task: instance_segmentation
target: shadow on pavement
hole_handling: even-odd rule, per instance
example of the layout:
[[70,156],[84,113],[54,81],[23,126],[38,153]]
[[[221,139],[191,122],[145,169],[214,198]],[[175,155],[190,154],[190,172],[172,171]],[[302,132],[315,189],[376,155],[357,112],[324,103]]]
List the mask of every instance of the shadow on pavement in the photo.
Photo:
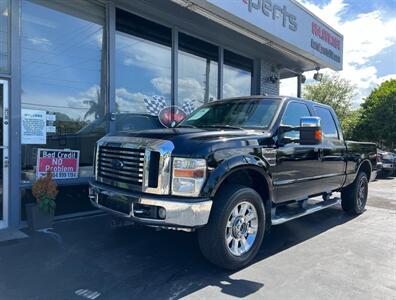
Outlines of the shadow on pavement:
[[[195,233],[163,231],[137,226],[128,226],[114,229],[110,225],[110,218],[105,216],[57,223],[51,234],[39,232],[29,233],[31,238],[9,244],[0,244],[0,269],[8,272],[0,272],[0,294],[6,299],[84,299],[74,293],[85,288],[99,294],[98,299],[180,299],[206,287],[213,287],[224,295],[243,298],[265,288],[265,283],[232,278],[235,272],[224,271],[209,264],[200,254]],[[321,212],[274,227],[265,239],[262,247],[254,263],[258,262],[318,235],[338,225],[348,222],[351,218],[345,215],[340,208],[330,208]]]

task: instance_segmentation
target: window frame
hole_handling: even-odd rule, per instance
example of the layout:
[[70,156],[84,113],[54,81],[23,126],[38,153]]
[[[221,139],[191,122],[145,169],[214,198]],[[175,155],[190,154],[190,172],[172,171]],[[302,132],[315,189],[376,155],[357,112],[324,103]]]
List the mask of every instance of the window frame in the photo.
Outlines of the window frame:
[[334,116],[334,114],[333,110],[325,106],[315,104],[313,106],[316,117],[317,116],[321,118],[318,113],[317,108],[326,110],[327,111],[328,111],[333,122],[335,129],[336,129],[337,137],[332,137],[326,136],[326,135],[323,130],[322,123],[322,119],[321,121],[322,133],[324,141],[325,140],[341,141],[342,140],[340,132],[339,125]]
[[296,100],[291,100],[290,102],[289,100],[285,107],[280,118],[280,122],[279,125],[282,126],[291,126],[287,124],[283,124],[282,121],[284,116],[287,111],[288,108],[291,103],[296,103],[304,105],[307,109],[310,115],[306,116],[312,116],[312,112],[307,104],[302,101]]
[[[283,124],[282,122],[283,118],[285,115],[290,104],[292,103],[296,103],[304,105],[307,109],[309,113],[309,116],[311,116],[313,115],[309,105],[306,103],[302,101],[296,100],[292,100],[288,101],[281,114],[279,121],[279,126],[289,126],[291,125]],[[297,130],[293,130],[285,133],[286,134]],[[285,135],[284,137],[286,137]]]

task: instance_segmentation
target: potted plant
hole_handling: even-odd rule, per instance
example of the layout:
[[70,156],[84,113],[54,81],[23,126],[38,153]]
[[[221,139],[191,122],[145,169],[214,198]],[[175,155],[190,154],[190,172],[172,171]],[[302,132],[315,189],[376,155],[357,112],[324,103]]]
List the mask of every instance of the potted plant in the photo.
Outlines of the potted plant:
[[36,203],[26,204],[27,219],[29,227],[33,230],[36,230],[50,228],[52,227],[56,204],[55,200],[58,193],[57,185],[52,178],[52,174],[49,172],[44,176],[37,179],[32,188],[32,193],[35,199],[36,199]]

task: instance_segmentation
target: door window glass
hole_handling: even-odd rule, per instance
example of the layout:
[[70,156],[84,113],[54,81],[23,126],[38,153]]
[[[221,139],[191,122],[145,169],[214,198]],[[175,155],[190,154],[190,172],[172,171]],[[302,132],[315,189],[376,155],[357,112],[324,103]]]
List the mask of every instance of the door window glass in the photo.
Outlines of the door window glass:
[[253,68],[253,61],[250,59],[239,55],[227,50],[224,50],[223,80],[223,97],[226,98],[242,96],[247,96],[251,95],[252,78]]
[[116,53],[115,57],[116,61],[116,111],[124,113],[136,113],[157,116],[161,109],[171,104],[171,29],[126,12],[121,10],[117,10],[116,32]]
[[321,107],[315,106],[315,110],[317,114],[321,119],[321,125],[324,138],[334,138],[338,139],[338,131],[333,117],[331,113],[328,109]]
[[[305,104],[298,102],[296,102],[292,101],[294,102],[289,102],[284,113],[282,117],[281,123],[282,125],[291,126],[293,127],[300,126],[300,121],[301,117],[311,116],[308,108]],[[299,139],[299,132],[300,131],[296,130],[294,131],[290,131],[285,133],[284,136],[286,138],[295,139]]]
[[186,114],[190,114],[193,110],[202,105],[217,99],[218,79],[218,47],[180,32],[179,37],[178,66],[178,104]]

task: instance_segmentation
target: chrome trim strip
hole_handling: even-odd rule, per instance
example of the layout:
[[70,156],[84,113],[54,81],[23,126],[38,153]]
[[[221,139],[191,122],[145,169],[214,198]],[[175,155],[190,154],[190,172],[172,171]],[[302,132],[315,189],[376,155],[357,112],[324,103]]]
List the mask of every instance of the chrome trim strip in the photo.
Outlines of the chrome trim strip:
[[144,157],[139,157],[132,155],[125,155],[113,153],[111,154],[104,152],[103,151],[100,155],[105,158],[117,159],[121,159],[126,160],[131,162],[135,162],[144,161]]

